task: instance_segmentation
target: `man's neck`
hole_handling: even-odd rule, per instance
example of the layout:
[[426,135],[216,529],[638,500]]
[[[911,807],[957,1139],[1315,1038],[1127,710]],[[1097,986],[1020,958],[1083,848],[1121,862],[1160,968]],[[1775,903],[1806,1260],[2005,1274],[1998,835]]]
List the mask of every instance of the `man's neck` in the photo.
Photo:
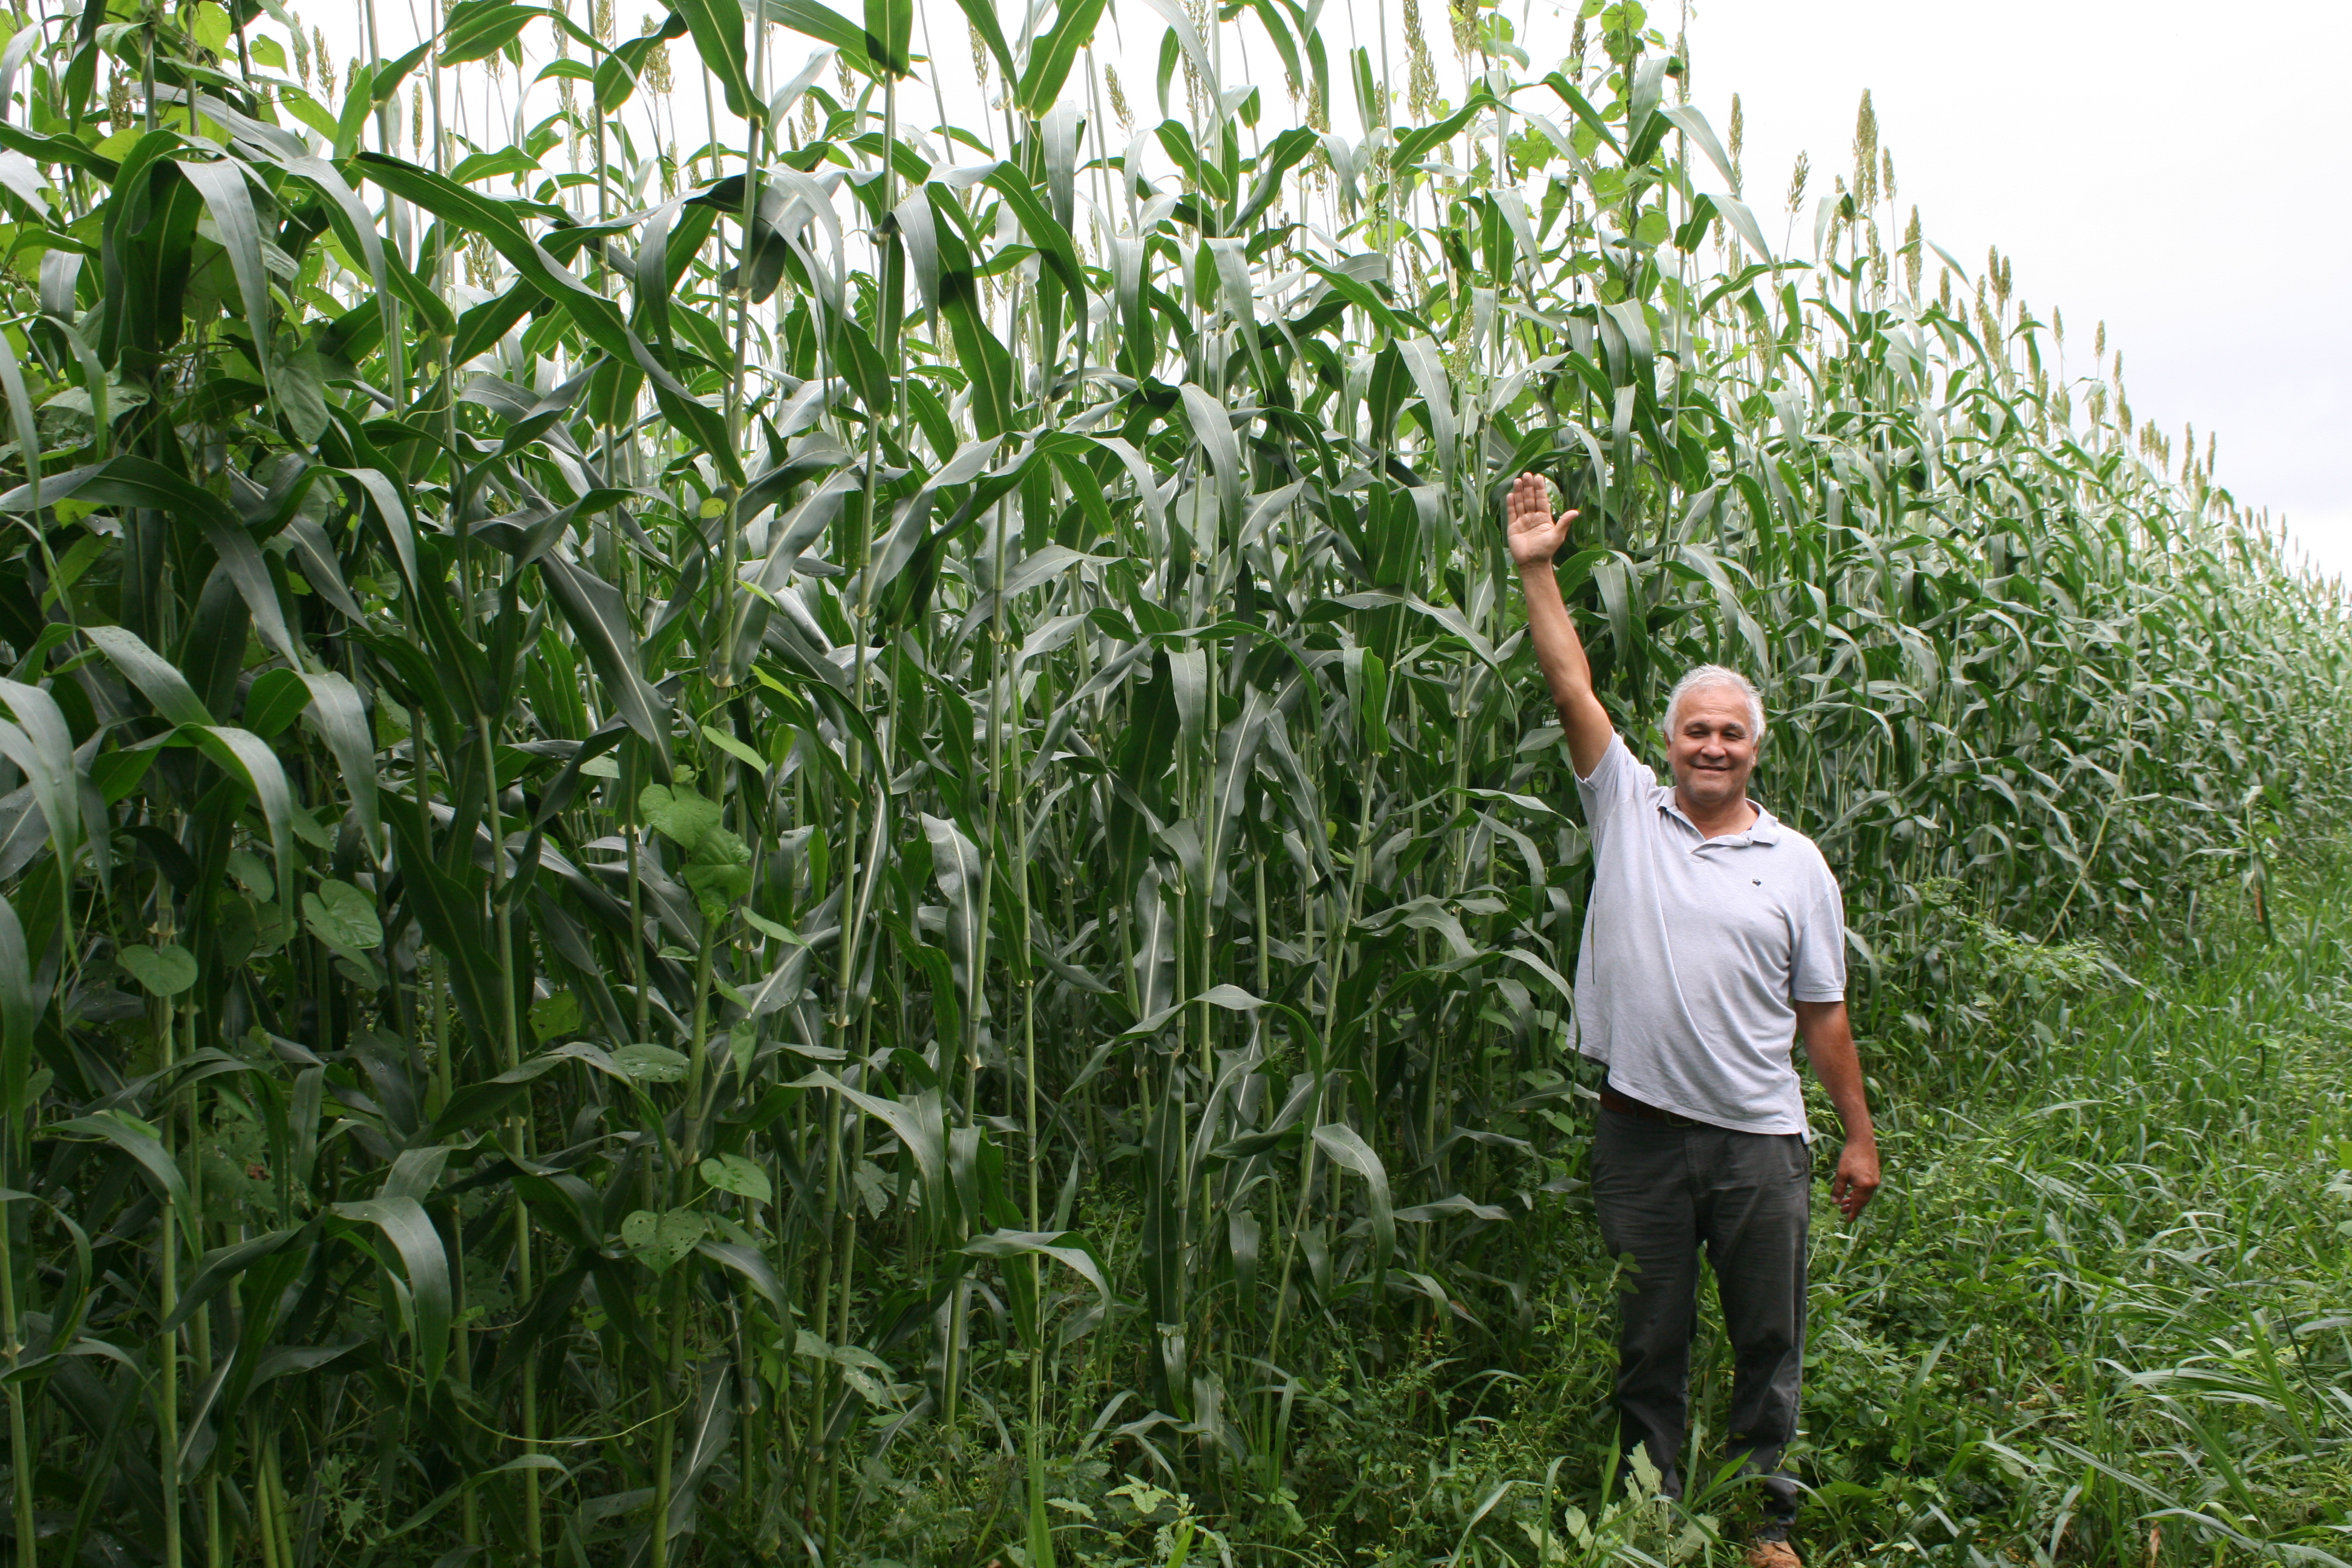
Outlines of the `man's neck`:
[[1711,809],[1700,808],[1684,789],[1677,787],[1675,794],[1676,805],[1705,838],[1712,838],[1748,830],[1761,817],[1759,810],[1743,796]]

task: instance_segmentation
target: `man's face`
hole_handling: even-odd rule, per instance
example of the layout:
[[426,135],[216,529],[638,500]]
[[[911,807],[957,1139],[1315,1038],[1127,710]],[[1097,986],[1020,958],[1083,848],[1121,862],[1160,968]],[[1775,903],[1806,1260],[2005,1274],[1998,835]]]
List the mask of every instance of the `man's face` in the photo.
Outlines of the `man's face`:
[[1703,813],[1743,801],[1756,759],[1758,743],[1746,698],[1733,687],[1708,687],[1686,693],[1675,712],[1669,740],[1671,770],[1678,789]]

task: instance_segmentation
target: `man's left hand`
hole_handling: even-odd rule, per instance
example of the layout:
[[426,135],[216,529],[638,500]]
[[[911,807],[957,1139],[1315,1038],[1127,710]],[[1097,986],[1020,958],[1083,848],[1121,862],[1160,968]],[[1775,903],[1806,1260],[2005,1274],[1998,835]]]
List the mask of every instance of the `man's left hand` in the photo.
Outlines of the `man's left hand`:
[[1874,1138],[1865,1142],[1848,1142],[1842,1150],[1831,1188],[1831,1197],[1844,1218],[1850,1222],[1855,1219],[1872,1200],[1881,1184],[1881,1166]]

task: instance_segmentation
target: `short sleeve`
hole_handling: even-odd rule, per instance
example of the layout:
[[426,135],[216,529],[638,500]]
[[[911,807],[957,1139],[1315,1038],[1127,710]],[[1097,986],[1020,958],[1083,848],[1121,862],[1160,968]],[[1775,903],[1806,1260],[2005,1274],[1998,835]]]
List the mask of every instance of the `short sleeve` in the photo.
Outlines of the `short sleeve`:
[[1576,779],[1588,830],[1597,842],[1606,837],[1611,824],[1632,805],[1645,802],[1656,784],[1655,774],[1635,758],[1621,736],[1612,734],[1610,743],[1590,775]]
[[1841,889],[1825,867],[1821,870],[1822,889],[1794,936],[1790,971],[1790,999],[1795,1002],[1823,1003],[1844,1000],[1846,985],[1845,939]]

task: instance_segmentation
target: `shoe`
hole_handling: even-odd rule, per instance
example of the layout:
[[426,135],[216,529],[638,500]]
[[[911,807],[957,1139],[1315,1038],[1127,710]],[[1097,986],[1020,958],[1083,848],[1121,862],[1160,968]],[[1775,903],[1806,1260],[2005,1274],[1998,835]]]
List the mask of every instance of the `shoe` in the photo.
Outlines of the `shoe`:
[[1754,1540],[1745,1550],[1744,1559],[1748,1568],[1802,1568],[1801,1558],[1783,1534],[1777,1538]]

